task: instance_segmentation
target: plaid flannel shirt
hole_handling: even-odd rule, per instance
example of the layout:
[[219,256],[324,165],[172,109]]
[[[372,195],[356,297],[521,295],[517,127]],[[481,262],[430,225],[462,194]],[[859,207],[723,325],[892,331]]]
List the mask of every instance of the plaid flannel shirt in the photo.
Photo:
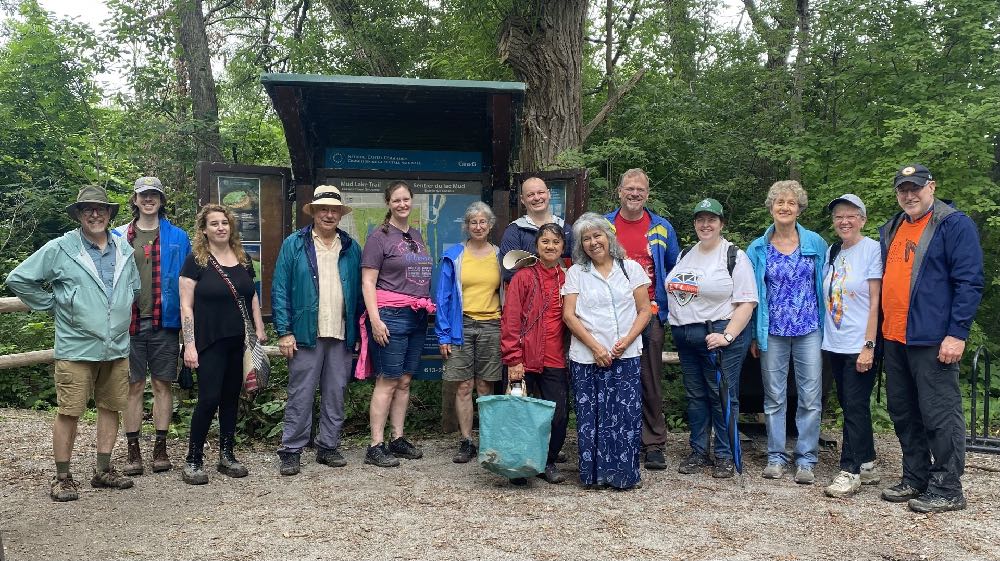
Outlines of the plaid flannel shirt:
[[[158,330],[162,328],[161,275],[160,250],[160,236],[158,234],[151,246],[149,257],[152,262],[152,274],[151,293],[153,301],[152,312],[152,325],[154,330]],[[138,303],[134,302],[132,308],[131,322],[129,331],[131,335],[136,335],[139,330],[139,310]],[[129,224],[127,235],[127,241],[131,245],[135,238],[135,222]]]

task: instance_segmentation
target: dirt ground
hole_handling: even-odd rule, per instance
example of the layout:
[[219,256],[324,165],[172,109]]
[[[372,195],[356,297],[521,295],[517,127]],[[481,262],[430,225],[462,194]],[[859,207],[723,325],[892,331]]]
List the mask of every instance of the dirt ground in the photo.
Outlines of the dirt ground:
[[[765,460],[760,441],[745,443],[746,479],[714,480],[707,474],[684,476],[673,470],[643,473],[643,488],[632,491],[586,491],[576,482],[575,461],[563,465],[571,481],[554,487],[536,478],[527,488],[513,487],[474,464],[452,464],[454,439],[421,440],[425,459],[404,462],[399,469],[381,469],[362,464],[364,444],[344,448],[349,467],[336,470],[314,463],[311,451],[304,454],[301,475],[282,478],[272,450],[241,450],[239,455],[252,475],[237,481],[211,471],[210,485],[197,487],[182,484],[179,467],[168,473],[139,476],[133,489],[122,491],[94,490],[88,485],[94,459],[94,425],[81,424],[73,471],[82,484],[80,500],[57,505],[48,498],[48,482],[52,475],[49,413],[0,409],[0,531],[8,560],[51,559],[602,559],[700,560],[705,559],[804,559],[912,561],[966,559],[1000,560],[1000,456],[969,454],[964,479],[968,510],[940,515],[919,515],[877,498],[880,489],[899,480],[900,450],[891,434],[877,437],[882,482],[845,501],[824,497],[822,487],[833,475],[837,452],[824,449],[814,486],[798,486],[789,478],[775,482],[759,477]],[[685,434],[671,434],[667,459],[675,466],[687,449]],[[170,455],[178,465],[186,450],[185,441],[170,441]],[[122,465],[124,442],[116,448],[116,465]],[[571,442],[566,448],[573,459],[575,450]]]

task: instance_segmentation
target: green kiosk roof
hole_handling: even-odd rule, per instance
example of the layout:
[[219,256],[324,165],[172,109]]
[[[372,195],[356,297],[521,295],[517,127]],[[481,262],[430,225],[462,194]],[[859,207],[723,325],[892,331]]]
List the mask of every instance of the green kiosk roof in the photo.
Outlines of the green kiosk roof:
[[516,142],[516,119],[525,91],[525,84],[517,82],[502,82],[295,74],[262,74],[261,80],[283,124],[296,184],[311,183],[315,177],[315,169],[323,166],[325,150],[329,147],[340,147],[481,152],[485,166],[495,168],[501,165],[504,177]]

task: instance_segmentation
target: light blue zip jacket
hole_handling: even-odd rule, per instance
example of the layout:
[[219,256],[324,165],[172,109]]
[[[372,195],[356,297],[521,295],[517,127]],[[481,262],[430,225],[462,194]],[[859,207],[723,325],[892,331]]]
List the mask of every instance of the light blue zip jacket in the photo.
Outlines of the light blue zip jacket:
[[[51,311],[55,319],[55,336],[54,357],[59,360],[80,361],[106,361],[128,356],[130,342],[129,333],[132,305],[140,290],[139,273],[132,257],[133,250],[123,237],[110,230],[117,253],[110,301],[92,259],[84,247],[81,229],[76,229],[50,241],[10,272],[6,280],[7,286],[33,311]],[[51,284],[51,292],[42,287],[42,282]]]
[[[765,282],[767,247],[775,227],[773,223],[766,231],[764,235],[754,240],[747,249],[746,253],[753,267],[757,285],[759,301],[753,317],[754,327],[751,332],[761,351],[766,351],[769,331],[769,308],[767,298],[767,287]],[[826,308],[825,300],[822,296],[823,292],[823,269],[826,262],[827,245],[824,239],[816,233],[806,229],[796,222],[796,229],[798,233],[800,250],[803,256],[810,256],[814,258],[814,273],[819,316],[818,321],[818,327],[822,332]]]
[[[436,285],[435,300],[436,309],[435,318],[435,331],[440,345],[448,344],[459,345],[464,344],[463,331],[463,307],[461,277],[462,258],[465,250],[465,243],[459,243],[448,248],[441,259],[441,266]],[[492,246],[498,257],[498,266],[503,274],[503,270],[500,264],[500,251],[498,247]],[[504,297],[503,283],[501,280],[501,304]]]
[[[159,222],[160,254],[161,318],[163,328],[172,329],[180,329],[179,286],[179,273],[191,249],[191,245],[186,232],[171,223],[166,218],[160,217]],[[121,239],[127,240],[127,234],[129,223],[117,227],[114,231],[121,235]]]

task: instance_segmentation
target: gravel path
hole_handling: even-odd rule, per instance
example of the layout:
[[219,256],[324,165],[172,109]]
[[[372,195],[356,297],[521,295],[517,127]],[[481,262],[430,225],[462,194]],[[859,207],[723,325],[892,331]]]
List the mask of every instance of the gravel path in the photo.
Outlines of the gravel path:
[[[212,471],[208,486],[194,487],[182,484],[179,471],[137,477],[135,488],[124,491],[93,490],[88,485],[94,457],[94,426],[81,423],[74,472],[82,484],[80,500],[59,505],[48,498],[48,482],[52,475],[50,413],[0,409],[0,530],[8,559],[451,559],[655,559],[659,560],[750,559],[798,560],[803,559],[912,561],[967,559],[1000,560],[1000,457],[970,454],[964,482],[969,509],[943,515],[919,515],[877,498],[880,488],[898,481],[900,453],[892,434],[877,437],[883,483],[846,500],[827,499],[821,490],[833,474],[836,451],[823,450],[815,486],[799,486],[790,480],[766,481],[759,477],[765,459],[757,444],[745,445],[746,479],[716,480],[707,475],[682,476],[675,471],[643,472],[644,488],[630,492],[585,491],[576,483],[574,462],[563,465],[573,482],[555,486],[534,479],[528,488],[512,487],[474,464],[452,464],[453,438],[420,441],[426,457],[389,470],[362,464],[364,444],[344,448],[349,467],[333,469],[314,463],[311,451],[303,454],[303,471],[298,477],[280,477],[272,450],[240,450],[239,455],[252,473],[248,478],[233,481]],[[686,451],[685,434],[670,434],[667,459],[674,466]],[[170,455],[178,464],[186,450],[186,442],[170,441]],[[124,442],[116,448],[116,464],[121,465]]]

